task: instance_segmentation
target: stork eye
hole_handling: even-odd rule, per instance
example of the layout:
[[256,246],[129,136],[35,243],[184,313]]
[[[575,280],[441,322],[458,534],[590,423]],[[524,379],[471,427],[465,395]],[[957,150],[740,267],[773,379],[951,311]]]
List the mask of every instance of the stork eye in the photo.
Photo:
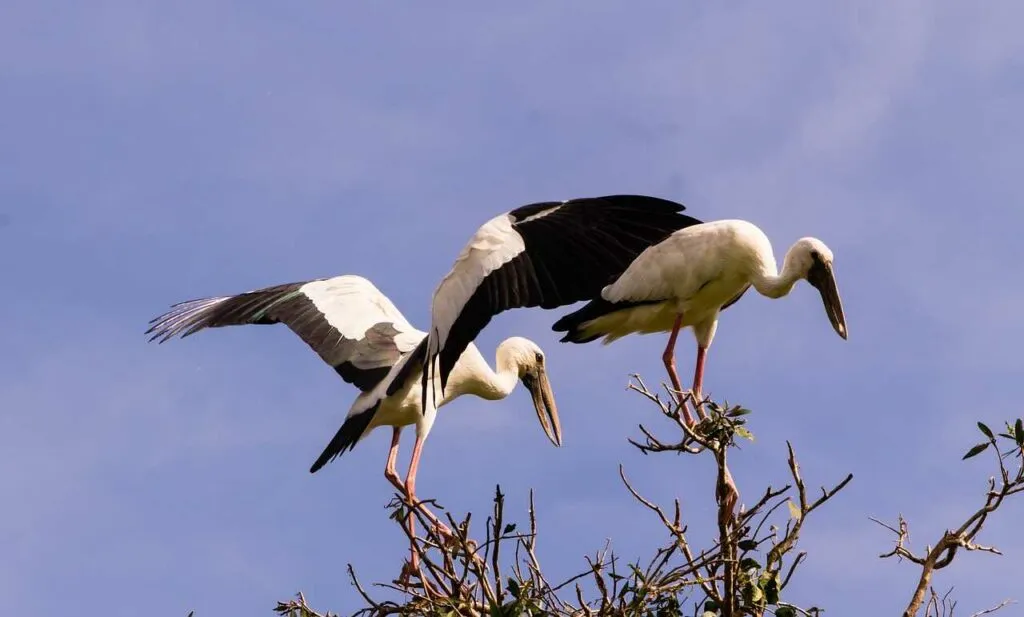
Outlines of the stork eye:
[[539,364],[543,364],[544,362],[544,357],[542,353],[538,352],[535,355],[536,362]]

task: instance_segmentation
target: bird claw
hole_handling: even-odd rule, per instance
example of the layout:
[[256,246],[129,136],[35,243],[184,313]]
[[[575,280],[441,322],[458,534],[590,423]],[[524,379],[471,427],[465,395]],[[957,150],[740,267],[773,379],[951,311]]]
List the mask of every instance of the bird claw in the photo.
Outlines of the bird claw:
[[458,548],[458,540],[455,533],[448,527],[439,521],[435,521],[430,530],[430,533],[437,538],[438,542],[442,547],[451,549],[452,548]]
[[431,531],[436,535],[440,536],[445,542],[449,542],[454,539],[455,536],[452,530],[445,525],[437,521],[432,527]]

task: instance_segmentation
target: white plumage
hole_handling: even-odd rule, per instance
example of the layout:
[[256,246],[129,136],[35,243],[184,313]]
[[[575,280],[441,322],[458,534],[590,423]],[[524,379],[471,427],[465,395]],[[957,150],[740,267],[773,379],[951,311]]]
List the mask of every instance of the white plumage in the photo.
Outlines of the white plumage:
[[[188,301],[174,306],[169,312],[153,320],[147,333],[163,342],[175,336],[187,336],[205,328],[234,325],[283,323],[299,336],[347,381],[364,390],[354,401],[340,429],[311,468],[311,473],[352,447],[378,426],[394,426],[384,474],[398,490],[414,500],[416,467],[422,442],[418,435],[428,432],[437,413],[423,414],[420,379],[406,379],[401,387],[389,394],[385,392],[405,359],[427,335],[411,326],[390,300],[364,277],[348,275],[324,279],[276,286],[241,294]],[[474,344],[468,344],[454,366],[440,407],[463,395],[473,395],[490,401],[507,397],[521,380],[530,392],[539,422],[553,445],[561,445],[561,426],[546,370],[543,352],[535,343],[519,336],[504,340],[498,347],[493,371]],[[406,484],[401,481],[395,469],[401,427],[416,424],[418,436]]]
[[[845,319],[833,272],[833,253],[823,242],[814,238],[803,238],[794,243],[785,256],[782,271],[778,271],[770,241],[756,225],[743,220],[721,220],[680,229],[662,242],[647,249],[613,282],[602,290],[601,297],[554,323],[553,330],[567,333],[562,341],[583,343],[602,338],[605,344],[632,333],[672,332],[663,358],[674,387],[682,391],[674,366],[674,345],[679,329],[691,326],[699,347],[692,393],[699,401],[705,355],[714,338],[720,312],[735,302],[752,286],[762,295],[777,298],[787,295],[799,280],[804,279],[819,290],[829,318],[836,332],[845,339],[847,335]],[[693,422],[684,405],[683,410],[688,422]]]
[[[510,339],[498,347],[495,372],[489,368],[471,342],[496,314],[513,308],[532,307],[553,308],[594,298],[644,250],[675,231],[700,222],[682,213],[683,205],[657,198],[629,194],[528,204],[492,218],[477,229],[435,291],[431,307],[431,327],[426,335],[410,327],[398,311],[367,281],[341,278],[282,286],[236,296],[185,303],[156,320],[151,332],[164,340],[176,334],[188,335],[201,328],[242,323],[286,323],[344,378],[362,389],[344,424],[310,471],[314,471],[353,445],[374,426],[415,424],[418,430],[404,490],[413,503],[416,473],[422,446],[434,423],[437,408],[463,393],[497,399],[507,395],[518,377],[531,388],[539,417],[553,443],[561,443],[557,415],[543,368],[543,353],[527,339]],[[393,458],[399,435],[396,427],[387,475],[394,483]]]
[[[378,426],[402,427],[422,421],[419,380],[410,380],[400,391],[379,401],[372,395],[398,363],[424,339],[425,333],[411,326],[394,304],[367,279],[352,274],[330,278],[276,286],[236,295],[195,300],[178,304],[169,312],[153,320],[149,333],[162,342],[177,335],[187,336],[204,328],[248,324],[285,323],[344,378],[363,390],[351,407],[345,422],[332,443],[313,467],[314,472],[330,459],[353,447],[363,437]],[[489,366],[474,344],[468,345],[452,371],[451,384],[441,406],[465,394],[496,400],[508,396],[521,378],[525,380],[535,395],[538,417],[551,442],[560,445],[560,423],[547,380],[543,353],[535,343],[520,337],[513,337],[501,342],[496,353],[495,371]]]
[[492,218],[479,227],[459,253],[452,268],[436,288],[431,305],[431,323],[423,359],[422,384],[424,414],[430,414],[429,398],[436,404],[438,391],[443,394],[452,365],[460,350],[482,330],[493,316],[508,309],[537,306],[549,309],[596,297],[604,285],[627,267],[645,249],[665,239],[671,232],[701,222],[682,213],[684,205],[658,198],[631,194],[529,204]]
[[486,277],[511,261],[526,250],[523,239],[513,227],[511,217],[506,212],[488,221],[477,230],[458,255],[450,272],[445,275],[435,290],[431,313],[431,326],[435,336],[435,348],[427,352],[434,351],[446,341],[461,310],[469,301]]

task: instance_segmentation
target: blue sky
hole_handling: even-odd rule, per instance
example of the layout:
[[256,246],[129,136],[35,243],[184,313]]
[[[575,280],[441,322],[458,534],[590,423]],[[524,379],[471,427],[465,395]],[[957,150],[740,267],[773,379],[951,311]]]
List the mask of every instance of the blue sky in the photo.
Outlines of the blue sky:
[[[262,614],[300,588],[316,606],[345,613],[355,600],[343,567],[352,561],[366,582],[396,574],[404,541],[383,510],[392,491],[381,475],[389,436],[381,430],[316,476],[306,470],[342,420],[355,393],[284,327],[223,329],[159,347],[144,342],[145,323],[175,301],[342,273],[369,276],[419,327],[426,327],[431,292],[473,229],[498,212],[535,201],[629,191],[681,200],[698,219],[746,218],[763,227],[780,254],[801,235],[816,235],[832,247],[851,334],[846,343],[833,334],[814,291],[804,285],[780,302],[749,294],[724,317],[709,358],[706,386],[711,395],[751,407],[757,442],[734,457],[734,473],[747,498],[786,478],[784,439],[792,438],[809,483],[827,483],[853,471],[856,480],[806,531],[803,546],[812,554],[790,599],[825,606],[836,615],[902,611],[917,573],[910,565],[878,561],[891,538],[866,518],[907,515],[918,547],[977,507],[990,468],[984,459],[958,462],[980,418],[994,424],[1021,413],[1015,394],[1024,326],[1019,318],[1024,141],[1024,40],[1018,34],[1024,8],[1008,0],[976,5],[918,0],[835,3],[525,3],[501,6],[238,2],[5,2],[0,23],[0,261],[7,292],[0,306],[0,491],[8,498],[0,516],[0,598],[28,602],[38,616],[103,605],[106,614]],[[477,341],[487,357],[506,335],[528,335],[546,350],[565,431],[564,448],[549,447],[521,391],[500,404],[464,399],[444,409],[427,445],[418,487],[456,511],[487,511],[495,482],[507,492],[510,516],[523,515],[529,486],[537,488],[544,563],[553,576],[570,574],[609,537],[624,559],[644,554],[664,536],[621,486],[615,470],[621,461],[639,489],[660,501],[681,496],[696,542],[710,535],[711,472],[707,461],[642,456],[626,443],[639,421],[658,426],[652,410],[624,390],[628,372],[660,379],[663,336],[633,337],[606,348],[562,346],[548,327],[561,312],[515,311],[497,318]],[[984,533],[1006,556],[964,555],[935,582],[954,586],[967,614],[1019,593],[1024,544],[1016,528],[1024,505],[1010,503]],[[681,372],[692,370],[693,341],[680,338]]]

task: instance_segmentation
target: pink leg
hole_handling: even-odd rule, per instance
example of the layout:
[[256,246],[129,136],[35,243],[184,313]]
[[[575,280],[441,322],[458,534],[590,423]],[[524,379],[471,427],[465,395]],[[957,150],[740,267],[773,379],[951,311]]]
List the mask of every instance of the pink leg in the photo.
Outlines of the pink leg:
[[707,418],[703,411],[701,403],[702,399],[702,385],[707,348],[698,345],[693,386],[692,391],[696,410],[701,419]]
[[674,390],[679,393],[682,413],[685,421],[687,425],[692,426],[694,422],[682,394],[682,386],[676,371],[674,355],[674,350],[680,328],[682,324],[682,314],[676,316],[666,348],[663,354],[663,360]]
[[[413,450],[405,486],[405,492],[411,506],[421,511],[431,522],[439,535],[450,537],[454,534],[428,509],[417,501],[415,493],[415,484],[419,461],[422,451],[423,439],[417,435]],[[410,511],[409,518],[409,531],[411,536],[415,538],[415,522],[414,515]],[[411,552],[411,565],[413,569],[418,568],[418,556],[414,548]]]
[[394,427],[392,440],[386,465],[385,472],[385,476],[388,481],[403,494],[405,493],[405,487],[397,473],[396,469],[396,465],[401,427]]
[[[405,493],[412,509],[420,507],[415,498],[415,477],[417,472],[419,459],[422,448],[422,441],[421,436],[417,435],[414,446],[409,469],[405,485]],[[410,510],[408,517],[408,525],[410,536],[415,539],[415,514]],[[410,566],[413,570],[417,570],[419,566],[418,555],[414,546],[411,550]]]

